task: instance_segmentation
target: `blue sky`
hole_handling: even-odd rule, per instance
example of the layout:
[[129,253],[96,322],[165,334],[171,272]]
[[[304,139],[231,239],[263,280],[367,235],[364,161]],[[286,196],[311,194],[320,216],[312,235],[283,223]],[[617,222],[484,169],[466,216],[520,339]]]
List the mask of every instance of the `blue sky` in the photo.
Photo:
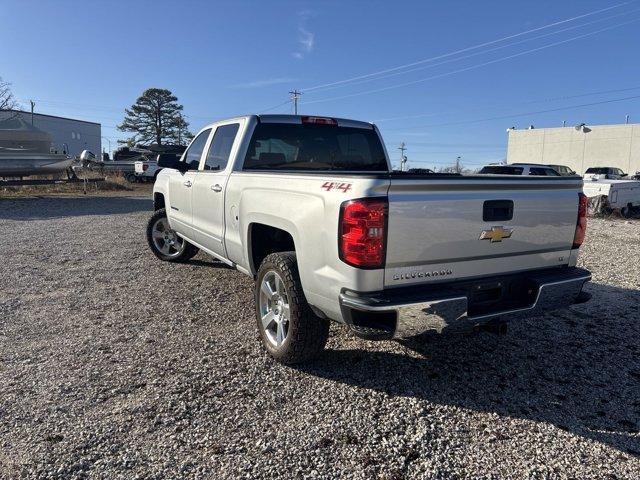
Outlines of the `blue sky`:
[[0,0],[0,74],[26,109],[29,99],[35,99],[37,112],[102,122],[104,135],[113,141],[126,136],[113,127],[122,121],[123,111],[148,87],[170,88],[184,105],[192,131],[217,118],[267,110],[274,113],[291,113],[287,92],[294,87],[303,91],[300,112],[373,121],[379,125],[393,161],[399,159],[398,144],[406,141],[410,165],[430,167],[451,164],[459,154],[463,164],[472,167],[505,158],[507,127],[550,126],[623,122],[628,113],[632,122],[640,122],[640,2],[570,1],[505,2],[409,1],[405,2],[351,1],[293,2],[277,1],[128,2]]

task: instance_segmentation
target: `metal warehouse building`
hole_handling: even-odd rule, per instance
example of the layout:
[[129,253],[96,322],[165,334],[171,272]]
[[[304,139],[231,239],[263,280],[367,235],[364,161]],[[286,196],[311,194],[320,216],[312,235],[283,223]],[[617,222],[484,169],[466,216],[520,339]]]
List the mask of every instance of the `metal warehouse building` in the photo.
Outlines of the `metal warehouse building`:
[[640,124],[621,124],[617,125],[587,125],[574,127],[548,128],[520,130],[510,129],[508,135],[507,163],[534,163],[567,165],[581,175],[588,167],[607,166],[620,168],[626,173],[632,174],[640,170]]
[[53,148],[59,152],[65,151],[71,156],[76,156],[86,149],[90,150],[98,157],[100,157],[101,151],[101,124],[87,121],[49,115],[34,113],[32,118],[32,113],[16,110],[10,110],[8,111],[0,111],[0,121],[19,115],[26,123],[31,123],[33,117],[33,125],[51,135],[53,139]]

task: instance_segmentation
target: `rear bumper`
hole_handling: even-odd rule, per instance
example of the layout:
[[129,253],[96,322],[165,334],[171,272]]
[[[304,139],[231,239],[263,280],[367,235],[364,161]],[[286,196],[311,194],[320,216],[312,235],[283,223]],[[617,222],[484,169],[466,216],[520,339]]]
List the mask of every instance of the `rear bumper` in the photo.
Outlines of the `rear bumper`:
[[406,338],[432,330],[440,332],[451,329],[468,328],[497,319],[508,320],[535,316],[589,300],[587,295],[581,295],[583,285],[592,278],[589,271],[575,268],[556,268],[477,280],[390,290],[373,293],[361,293],[345,291],[339,297],[344,320],[359,330],[382,331],[395,338]]

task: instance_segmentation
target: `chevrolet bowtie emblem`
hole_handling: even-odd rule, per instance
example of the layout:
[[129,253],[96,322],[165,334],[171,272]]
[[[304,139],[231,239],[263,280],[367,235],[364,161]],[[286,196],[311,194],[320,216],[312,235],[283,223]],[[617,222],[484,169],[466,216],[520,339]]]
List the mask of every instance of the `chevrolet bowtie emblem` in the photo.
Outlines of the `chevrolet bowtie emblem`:
[[488,230],[483,230],[480,235],[479,240],[489,240],[493,243],[502,241],[502,239],[512,237],[513,229],[506,228],[499,226],[495,226]]

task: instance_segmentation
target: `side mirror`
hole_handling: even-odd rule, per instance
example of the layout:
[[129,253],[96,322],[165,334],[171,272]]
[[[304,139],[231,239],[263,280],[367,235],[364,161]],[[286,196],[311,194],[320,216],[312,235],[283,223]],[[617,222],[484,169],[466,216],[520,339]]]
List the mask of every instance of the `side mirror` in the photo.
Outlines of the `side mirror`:
[[157,159],[157,163],[159,167],[164,168],[169,168],[179,170],[180,172],[184,172],[188,170],[188,166],[183,162],[180,161],[178,157],[174,154],[167,153],[163,153],[158,155]]
[[629,175],[627,173],[623,173],[619,176],[622,177],[626,177]]

